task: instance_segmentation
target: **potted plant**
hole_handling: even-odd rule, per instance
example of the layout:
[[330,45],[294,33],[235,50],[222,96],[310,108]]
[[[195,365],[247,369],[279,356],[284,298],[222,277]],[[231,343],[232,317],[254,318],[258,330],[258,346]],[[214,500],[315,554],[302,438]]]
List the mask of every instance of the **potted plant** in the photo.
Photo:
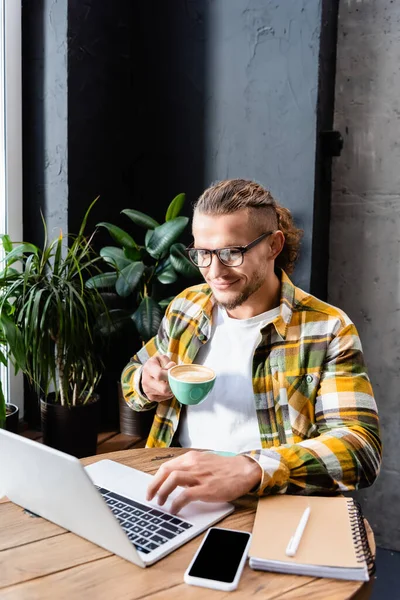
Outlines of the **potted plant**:
[[[166,296],[165,289],[181,277],[198,278],[199,272],[186,256],[185,246],[177,241],[187,226],[189,219],[180,215],[185,201],[185,194],[179,194],[170,202],[165,215],[165,221],[161,224],[149,215],[135,209],[125,209],[120,212],[145,231],[142,244],[137,243],[131,234],[117,226],[107,222],[101,222],[96,226],[106,228],[117,245],[105,246],[100,251],[101,256],[107,264],[108,270],[104,273],[96,275],[86,282],[88,287],[94,287],[103,292],[112,289],[117,296],[126,301],[126,307],[110,309],[109,316],[112,324],[111,331],[115,333],[126,330],[133,323],[141,342],[145,343],[156,334],[165,310],[172,298]],[[122,433],[137,435],[144,438],[152,419],[152,413],[137,414],[128,407],[120,393],[120,429]],[[106,326],[105,331],[109,332],[110,328]]]
[[4,269],[0,275],[0,320],[7,344],[7,353],[16,370],[24,373],[40,398],[43,440],[47,444],[79,457],[96,453],[99,400],[95,388],[100,378],[102,368],[95,331],[95,325],[100,314],[107,314],[103,300],[96,288],[85,286],[85,281],[96,271],[99,258],[94,253],[91,246],[92,236],[88,239],[83,235],[88,215],[96,199],[88,208],[77,236],[68,236],[66,240],[62,235],[48,243],[46,223],[43,219],[45,239],[42,249],[31,243],[14,243],[5,235],[1,236],[5,253]]

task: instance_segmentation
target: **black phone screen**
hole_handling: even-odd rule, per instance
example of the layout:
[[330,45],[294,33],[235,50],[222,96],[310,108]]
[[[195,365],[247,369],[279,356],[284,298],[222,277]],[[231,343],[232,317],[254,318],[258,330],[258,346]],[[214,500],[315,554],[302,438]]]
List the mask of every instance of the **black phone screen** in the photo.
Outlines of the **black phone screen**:
[[250,533],[245,532],[233,531],[216,528],[211,528],[188,574],[189,576],[207,579],[229,583],[233,582],[244,551],[248,542]]

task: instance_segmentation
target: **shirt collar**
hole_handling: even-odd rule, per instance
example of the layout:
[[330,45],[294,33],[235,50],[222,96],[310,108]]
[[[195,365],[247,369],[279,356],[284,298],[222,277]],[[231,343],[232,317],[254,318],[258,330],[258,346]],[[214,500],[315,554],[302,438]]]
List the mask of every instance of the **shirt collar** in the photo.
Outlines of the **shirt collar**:
[[282,339],[286,339],[287,331],[292,318],[294,308],[295,296],[295,287],[285,272],[281,269],[281,285],[280,308],[280,315],[273,323],[277,332],[281,337]]

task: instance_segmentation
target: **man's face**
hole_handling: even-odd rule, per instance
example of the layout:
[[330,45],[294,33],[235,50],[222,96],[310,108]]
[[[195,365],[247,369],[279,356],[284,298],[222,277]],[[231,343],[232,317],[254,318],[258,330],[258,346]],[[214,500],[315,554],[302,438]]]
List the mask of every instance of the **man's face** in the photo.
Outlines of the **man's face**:
[[[268,281],[273,269],[269,241],[268,237],[245,253],[242,265],[235,267],[229,267],[222,264],[216,255],[212,255],[212,262],[209,267],[200,269],[205,280],[211,288],[217,302],[228,310],[232,310],[239,306],[245,305],[253,295],[263,287],[268,285]],[[193,224],[194,247],[211,250],[235,246],[245,246],[256,239],[262,233],[251,220],[247,210],[242,210],[226,215],[207,215],[195,212]]]

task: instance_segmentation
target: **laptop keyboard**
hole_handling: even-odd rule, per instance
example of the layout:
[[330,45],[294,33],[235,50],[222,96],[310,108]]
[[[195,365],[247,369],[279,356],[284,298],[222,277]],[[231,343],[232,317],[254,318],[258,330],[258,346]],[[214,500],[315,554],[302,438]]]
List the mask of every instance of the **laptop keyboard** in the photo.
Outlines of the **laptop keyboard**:
[[101,487],[96,486],[111,510],[114,514],[132,542],[137,550],[147,554],[174,538],[181,533],[191,528],[192,524],[168,513],[156,509],[125,497]]

